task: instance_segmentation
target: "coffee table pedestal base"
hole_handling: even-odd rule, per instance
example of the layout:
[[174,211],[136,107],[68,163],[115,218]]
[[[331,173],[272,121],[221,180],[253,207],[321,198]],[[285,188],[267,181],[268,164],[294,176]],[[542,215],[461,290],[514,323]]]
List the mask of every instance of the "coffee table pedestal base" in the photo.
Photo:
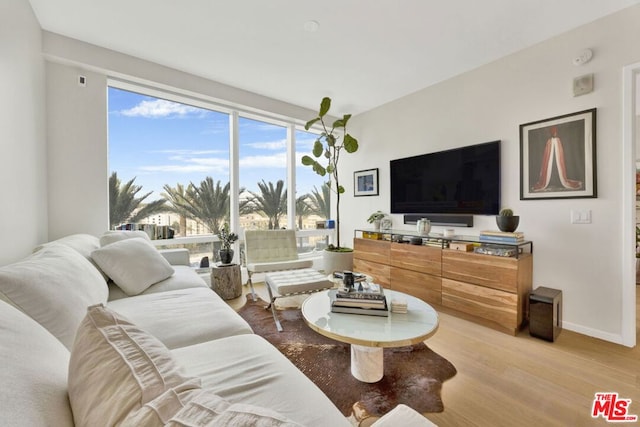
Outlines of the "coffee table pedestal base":
[[383,377],[384,372],[383,357],[383,348],[362,346],[353,344],[351,346],[351,371],[353,376],[360,381],[368,383],[372,383],[380,381]]

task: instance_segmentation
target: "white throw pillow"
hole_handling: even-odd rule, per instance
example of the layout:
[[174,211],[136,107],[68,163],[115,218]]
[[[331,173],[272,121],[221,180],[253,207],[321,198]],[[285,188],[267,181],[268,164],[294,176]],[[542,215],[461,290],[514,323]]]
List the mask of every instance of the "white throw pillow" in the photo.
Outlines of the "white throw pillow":
[[83,318],[88,306],[106,302],[108,295],[108,287],[104,279],[93,265],[75,250],[65,245],[51,243],[21,261],[0,268],[0,298],[15,306],[41,324],[68,348],[72,346],[76,330]]
[[[88,307],[85,319],[80,324],[70,357],[68,380],[68,393],[76,426],[121,425],[135,425],[131,420],[145,419],[145,426],[162,425],[183,407],[181,401],[188,401],[191,395],[200,390],[200,379],[184,376],[167,348],[157,339],[134,325],[125,318],[101,305]],[[155,401],[150,411],[142,407]],[[141,409],[145,417],[139,417]]]
[[0,300],[0,400],[2,407],[0,411],[0,426],[29,426],[46,425],[73,426],[73,419],[67,393],[67,372],[69,361],[69,350],[42,326],[24,313]]
[[149,241],[150,239],[149,235],[143,231],[135,231],[115,230],[105,232],[99,239],[100,246],[105,246],[109,244],[128,239],[133,238],[142,238]]
[[112,243],[93,252],[91,256],[104,272],[129,296],[138,295],[152,285],[169,277],[174,274],[174,269],[150,242],[142,238],[131,238]]

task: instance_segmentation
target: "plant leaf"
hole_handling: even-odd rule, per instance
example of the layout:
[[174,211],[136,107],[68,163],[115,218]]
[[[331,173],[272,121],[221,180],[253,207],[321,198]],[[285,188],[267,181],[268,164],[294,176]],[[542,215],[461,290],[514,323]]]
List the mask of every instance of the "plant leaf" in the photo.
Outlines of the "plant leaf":
[[325,158],[330,159],[331,157],[331,153],[329,149],[327,149],[326,151],[325,149],[324,156]]
[[329,164],[326,168],[327,173],[328,173],[332,174],[335,169],[333,165],[334,164]]
[[313,170],[319,175],[321,176],[325,176],[326,174],[326,169],[321,165],[317,162],[314,162],[313,166]]
[[345,190],[343,186],[341,185],[339,185],[337,189],[338,193],[342,194],[343,192],[344,194]]
[[336,140],[335,136],[331,134],[327,135],[326,136],[327,145],[331,147],[335,146]]
[[358,141],[349,134],[344,135],[344,141],[343,145],[345,149],[348,153],[352,153],[357,151],[358,149]]
[[314,159],[307,155],[304,155],[301,160],[302,164],[306,166],[312,166],[315,161]]
[[317,158],[321,156],[323,154],[324,150],[324,146],[320,140],[316,140],[313,147],[312,154]]
[[309,130],[316,122],[320,120],[320,117],[317,117],[317,118],[310,120],[305,124],[305,130]]
[[319,117],[322,117],[327,114],[330,108],[331,104],[331,99],[328,97],[324,97],[321,102],[320,110],[319,113]]
[[346,127],[347,123],[351,117],[353,115],[349,114],[345,114],[342,119],[339,119],[334,122],[333,125],[334,128],[342,128]]

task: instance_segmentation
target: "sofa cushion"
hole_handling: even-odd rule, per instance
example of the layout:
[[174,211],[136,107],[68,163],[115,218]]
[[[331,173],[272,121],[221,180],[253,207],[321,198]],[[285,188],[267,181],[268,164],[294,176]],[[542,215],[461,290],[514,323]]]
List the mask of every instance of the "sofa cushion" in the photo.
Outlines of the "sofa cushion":
[[108,280],[108,276],[104,274],[93,260],[91,256],[92,252],[100,247],[100,242],[98,237],[87,234],[73,234],[55,240],[51,242],[40,245],[35,248],[34,252],[39,251],[47,245],[54,244],[62,244],[70,247],[75,250],[92,263],[95,267],[103,276],[105,280]]
[[147,233],[143,231],[138,231],[114,230],[112,231],[107,231],[101,236],[99,240],[100,246],[105,246],[109,244],[128,239],[133,238],[142,238],[150,242],[150,238]]
[[[176,290],[198,287],[203,288],[208,288],[207,284],[204,280],[193,268],[182,265],[174,265],[174,274],[168,278],[152,285],[140,294],[148,294]],[[114,282],[110,281],[108,284],[109,290],[109,301],[129,297]]]
[[195,345],[172,350],[176,362],[185,368],[185,375],[198,376],[201,380],[203,389],[208,389],[231,403],[247,403],[272,409],[293,421],[309,427],[340,426],[349,427],[350,423],[324,393],[271,344],[258,335],[250,334],[224,338]]
[[115,242],[94,251],[91,256],[100,267],[126,294],[130,296],[139,294],[153,284],[168,278],[174,273],[174,269],[152,244],[141,238],[133,238]]
[[158,338],[169,348],[176,348],[229,336],[241,334],[253,334],[252,328],[228,304],[209,288],[193,288],[140,295],[116,300],[108,302],[108,307],[125,316],[133,322]]
[[76,330],[83,318],[88,306],[106,302],[108,294],[107,285],[97,269],[79,253],[67,246],[60,244],[48,244],[39,251],[20,261],[0,268],[0,298],[15,306],[41,324],[63,343],[67,348],[71,348]]
[[[148,403],[166,393],[169,399],[165,401],[164,410],[160,409],[160,415],[169,418],[181,408],[180,399],[187,399],[189,395],[200,388],[199,380],[183,375],[168,349],[154,337],[136,326],[122,316],[100,305],[88,307],[87,313],[78,330],[69,361],[68,388],[69,398],[76,426],[88,426],[126,424],[127,417],[136,417],[135,413]],[[158,418],[152,425],[162,425]]]
[[0,401],[3,408],[0,412],[0,426],[38,426],[51,425],[55,421],[56,426],[73,426],[73,420],[67,394],[67,368],[69,360],[69,352],[64,345],[39,324],[22,312],[0,300]]

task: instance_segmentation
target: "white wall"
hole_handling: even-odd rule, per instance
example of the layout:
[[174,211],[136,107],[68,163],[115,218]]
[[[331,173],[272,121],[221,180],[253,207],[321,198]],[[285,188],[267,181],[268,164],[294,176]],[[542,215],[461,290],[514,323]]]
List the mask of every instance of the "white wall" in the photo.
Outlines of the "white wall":
[[[344,212],[360,212],[343,220],[345,238],[351,238],[353,229],[367,226],[366,217],[377,208],[389,213],[389,160],[397,158],[498,139],[502,140],[502,205],[513,208],[521,217],[519,230],[534,242],[534,287],[542,285],[563,290],[564,327],[615,342],[622,342],[622,257],[634,256],[622,252],[621,236],[624,232],[621,225],[622,188],[622,67],[640,60],[640,6],[636,6],[462,75],[385,105],[355,118],[351,131],[360,140],[361,148],[357,155],[343,157],[342,176],[350,176],[354,170],[378,167],[380,174],[380,197],[353,198],[349,184],[343,206]],[[519,124],[587,109],[597,107],[597,199],[580,199],[519,201]],[[595,92],[578,97],[572,97],[572,79],[587,73],[595,73]],[[461,234],[476,234],[483,229],[496,229],[494,217],[475,216],[475,228],[456,230]],[[571,209],[592,210],[592,225],[570,225]],[[572,66],[571,58],[583,48],[593,48],[594,60],[581,67]],[[401,215],[395,215],[394,227],[403,228]]]
[[0,94],[0,190],[0,266],[19,259],[31,252],[32,248],[47,239],[46,147],[45,143],[44,76],[44,62],[41,56],[41,36],[40,27],[27,1],[0,0]]
[[[48,186],[49,202],[48,214],[49,241],[74,233],[102,234],[108,226],[109,219],[108,203],[107,98],[106,79],[104,75],[81,69],[75,66],[68,66],[47,62],[46,69],[47,91]],[[86,86],[82,87],[78,83],[78,75],[83,75],[86,79]]]

